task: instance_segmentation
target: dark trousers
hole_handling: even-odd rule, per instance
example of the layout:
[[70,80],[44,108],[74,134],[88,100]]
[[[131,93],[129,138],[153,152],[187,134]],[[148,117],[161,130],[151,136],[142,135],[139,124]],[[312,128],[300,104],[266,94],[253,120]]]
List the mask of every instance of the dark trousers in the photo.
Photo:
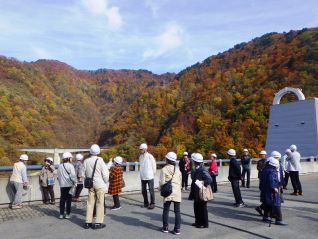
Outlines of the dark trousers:
[[182,172],[182,187],[183,187],[187,188],[188,186],[188,179],[189,175],[188,172]]
[[72,195],[68,193],[70,192],[71,187],[61,187],[60,189],[61,193],[60,198],[60,215],[64,215],[65,207],[66,204],[66,214],[70,214],[71,212]]
[[55,202],[55,196],[53,187],[54,187],[53,185],[49,185],[46,187],[42,187],[43,193],[43,198],[45,203],[49,203],[51,200],[51,202]]
[[[174,230],[180,229],[181,221],[180,204],[180,202],[173,202],[174,204],[175,222]],[[172,202],[173,201],[168,201],[164,203],[163,208],[164,206],[163,211],[162,219],[163,221],[163,227],[168,227],[168,222],[170,206]]]
[[147,190],[147,184],[149,189],[150,195],[150,204],[155,204],[155,200],[154,187],[154,179],[150,180],[141,180],[142,188],[142,193],[144,200],[144,205],[147,206],[149,205]]
[[113,195],[114,206],[116,207],[120,207],[120,203],[119,196],[117,193],[117,195]]
[[290,175],[288,174],[290,173],[285,171],[284,183],[283,187],[287,187],[289,178]]
[[291,180],[292,185],[294,190],[294,193],[302,193],[302,188],[299,178],[299,171],[290,171],[289,173]]
[[271,217],[276,218],[276,221],[282,221],[282,217],[281,208],[280,206],[273,206],[265,204],[263,204],[264,206],[264,217]]
[[74,198],[75,197],[76,198],[80,198],[79,197],[83,188],[83,184],[77,184],[75,194]]
[[235,199],[236,204],[240,204],[244,202],[243,201],[241,195],[239,184],[239,180],[232,180],[231,183],[232,188]]
[[213,193],[217,192],[217,185],[216,176],[214,175],[210,176],[212,177],[212,183],[211,184],[212,192],[215,192]]
[[247,167],[243,167],[242,174],[242,178],[243,178],[242,182],[242,186],[245,187],[245,175],[247,175],[247,183],[246,185],[249,189],[250,185],[250,170],[249,166],[247,169]]
[[194,201],[194,207],[195,223],[196,225],[201,226],[208,227],[208,215],[207,206],[207,202],[201,201]]

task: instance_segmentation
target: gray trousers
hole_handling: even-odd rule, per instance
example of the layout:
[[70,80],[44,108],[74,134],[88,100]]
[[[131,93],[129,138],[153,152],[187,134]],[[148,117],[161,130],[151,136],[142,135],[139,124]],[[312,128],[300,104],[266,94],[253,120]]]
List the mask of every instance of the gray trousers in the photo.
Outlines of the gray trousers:
[[14,196],[13,199],[12,206],[15,206],[22,203],[23,186],[23,183],[13,182],[15,181],[10,181],[10,187],[12,190]]

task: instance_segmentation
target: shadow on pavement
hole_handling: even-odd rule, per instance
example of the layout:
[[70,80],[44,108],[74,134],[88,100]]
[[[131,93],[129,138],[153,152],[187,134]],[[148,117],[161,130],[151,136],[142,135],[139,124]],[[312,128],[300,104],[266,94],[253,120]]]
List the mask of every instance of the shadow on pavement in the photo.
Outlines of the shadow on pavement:
[[[109,214],[109,217],[113,220],[122,223],[126,225],[132,226],[143,227],[149,229],[157,231],[161,229],[151,223],[148,223],[137,218],[136,217],[122,216],[111,214]],[[140,214],[142,214],[141,212]]]

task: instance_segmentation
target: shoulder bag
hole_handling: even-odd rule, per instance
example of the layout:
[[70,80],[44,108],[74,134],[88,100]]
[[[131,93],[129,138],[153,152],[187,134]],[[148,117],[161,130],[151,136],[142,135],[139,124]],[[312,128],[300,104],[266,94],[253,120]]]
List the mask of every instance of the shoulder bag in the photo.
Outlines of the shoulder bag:
[[95,162],[93,170],[92,177],[86,177],[84,181],[84,187],[88,189],[94,188],[93,187],[93,180],[96,168],[96,163],[97,165],[98,157]]
[[161,186],[160,195],[163,197],[167,197],[171,195],[172,193],[172,180],[175,173],[175,168],[176,168],[174,165],[174,172],[171,179],[167,182]]

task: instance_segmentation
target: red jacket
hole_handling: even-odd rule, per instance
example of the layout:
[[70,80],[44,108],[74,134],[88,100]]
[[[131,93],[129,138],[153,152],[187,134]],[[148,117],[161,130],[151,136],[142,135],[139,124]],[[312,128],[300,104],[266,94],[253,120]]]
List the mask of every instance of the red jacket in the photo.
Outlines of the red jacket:
[[212,172],[217,172],[218,170],[218,168],[216,160],[212,160],[211,164],[210,165],[209,170],[210,174]]

